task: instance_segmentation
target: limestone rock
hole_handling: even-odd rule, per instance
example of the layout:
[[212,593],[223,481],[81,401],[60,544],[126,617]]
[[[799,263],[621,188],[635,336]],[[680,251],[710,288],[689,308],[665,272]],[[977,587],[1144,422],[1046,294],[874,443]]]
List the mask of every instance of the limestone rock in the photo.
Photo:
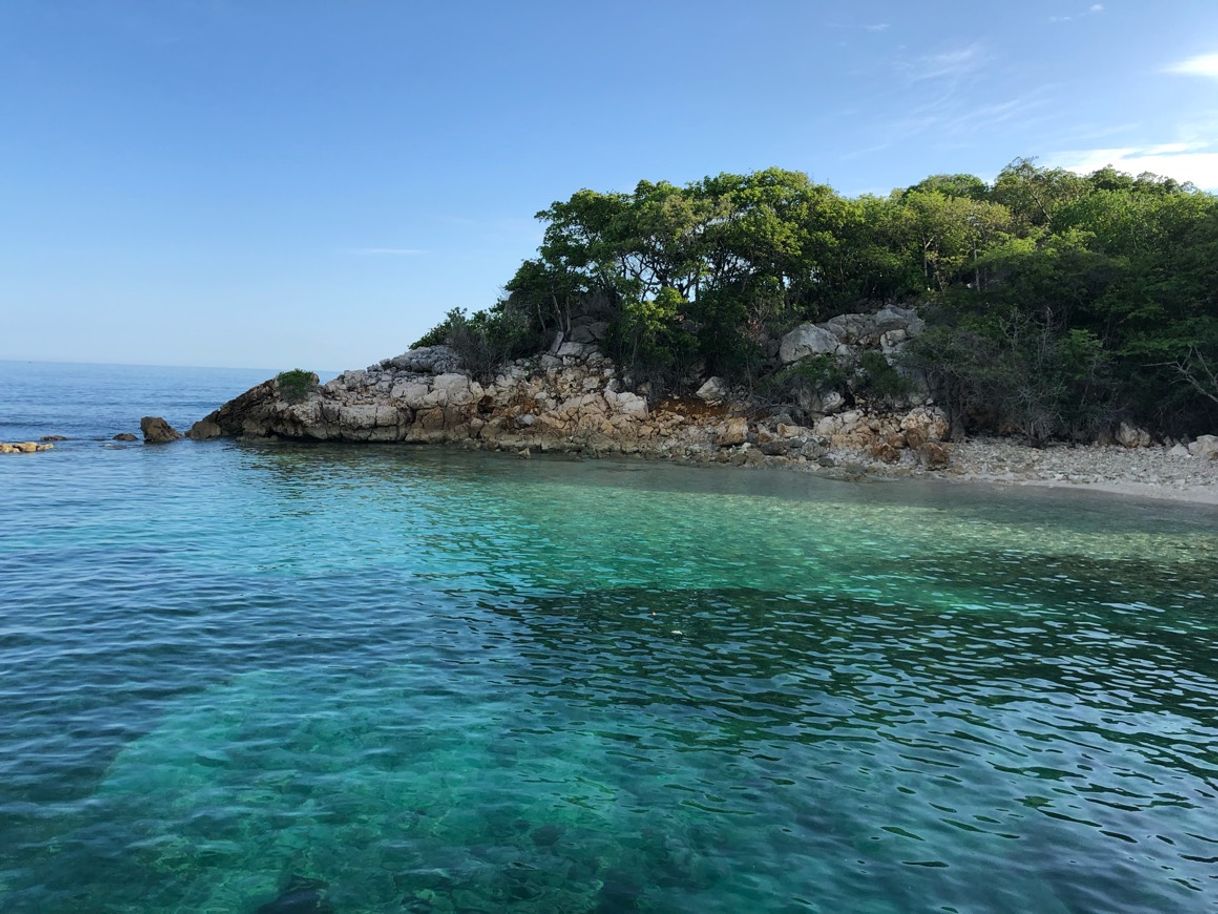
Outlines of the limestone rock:
[[140,424],[145,444],[155,444],[172,442],[180,439],[182,435],[171,427],[163,418],[146,416],[141,419]]
[[946,414],[938,407],[916,407],[901,419],[899,426],[906,436],[907,445],[916,449],[929,442],[937,442],[945,440],[949,436],[950,426]]
[[870,453],[873,458],[888,463],[896,463],[900,458],[900,451],[891,444],[886,441],[881,441],[872,445],[870,449]]
[[806,323],[797,327],[782,338],[779,351],[779,358],[785,365],[810,355],[837,353],[840,344],[838,339],[829,329],[813,323]]
[[950,464],[951,454],[949,446],[939,441],[931,441],[922,445],[918,450],[918,454],[921,464],[928,469],[937,470],[946,468]]
[[12,454],[13,453],[33,453],[53,449],[55,445],[48,443],[42,444],[32,441],[26,441],[27,442],[0,443],[0,453]]
[[711,377],[696,390],[696,396],[700,399],[708,403],[720,403],[727,397],[727,389],[725,381],[719,377]]
[[1188,446],[1188,451],[1192,456],[1206,459],[1218,459],[1218,436],[1212,435],[1201,435]]
[[430,347],[423,347],[409,351],[380,363],[381,367],[392,368],[424,374],[437,375],[457,370],[461,361],[449,346],[439,345]]
[[1127,448],[1138,448],[1150,446],[1152,440],[1149,432],[1126,421],[1122,421],[1118,426],[1115,433],[1116,442]]
[[746,442],[748,434],[748,424],[746,419],[742,417],[731,417],[724,422],[715,438],[715,442],[718,447],[730,447],[740,445]]

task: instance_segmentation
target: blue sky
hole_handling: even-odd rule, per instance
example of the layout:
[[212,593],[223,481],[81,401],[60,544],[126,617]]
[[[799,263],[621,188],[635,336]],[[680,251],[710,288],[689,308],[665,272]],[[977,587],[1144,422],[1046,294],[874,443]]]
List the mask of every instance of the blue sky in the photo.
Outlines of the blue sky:
[[1085,170],[1111,162],[1132,171],[1150,169],[1218,189],[1218,3],[1213,0],[1073,2],[853,2],[447,3],[194,0],[4,0],[0,16],[0,358],[333,369],[361,366],[404,349],[451,306],[485,307],[541,238],[534,212],[582,187],[629,190],[640,177],[686,182],[707,174],[777,166],[802,170],[846,193],[885,192],[936,172],[969,171],[989,178],[1016,155]]

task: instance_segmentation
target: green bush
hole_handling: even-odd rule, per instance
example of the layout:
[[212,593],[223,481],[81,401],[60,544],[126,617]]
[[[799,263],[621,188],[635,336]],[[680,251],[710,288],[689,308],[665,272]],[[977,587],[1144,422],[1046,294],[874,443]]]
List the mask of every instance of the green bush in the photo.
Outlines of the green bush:
[[848,377],[848,373],[838,360],[829,354],[816,354],[807,356],[780,369],[766,378],[762,385],[764,391],[773,395],[792,392],[799,387],[817,391],[823,391],[844,386]]
[[294,369],[287,371],[281,372],[276,378],[280,395],[287,403],[299,403],[306,399],[311,391],[316,387],[319,381],[318,376],[311,372],[300,369]]
[[912,388],[912,383],[895,368],[880,351],[866,350],[860,356],[860,370],[861,378],[858,387],[859,392],[871,398],[887,401],[896,401],[909,394]]

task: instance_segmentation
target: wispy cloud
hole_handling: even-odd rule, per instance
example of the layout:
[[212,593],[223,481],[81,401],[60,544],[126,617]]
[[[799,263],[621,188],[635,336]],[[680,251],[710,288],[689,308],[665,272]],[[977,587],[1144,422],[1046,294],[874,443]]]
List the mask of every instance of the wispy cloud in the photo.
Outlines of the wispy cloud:
[[351,253],[363,256],[416,256],[428,253],[423,249],[399,247],[366,247],[351,249]]
[[905,62],[902,66],[910,80],[916,82],[940,79],[956,79],[975,72],[985,63],[987,56],[983,47],[978,42],[970,45],[920,57],[912,61]]
[[1095,3],[1090,5],[1085,12],[1075,15],[1055,15],[1049,17],[1049,22],[1054,23],[1069,22],[1085,18],[1085,17],[1102,13],[1105,9],[1104,4],[1100,3]]
[[1085,174],[1110,165],[1120,171],[1136,174],[1149,172],[1170,177],[1182,182],[1191,182],[1204,189],[1218,189],[1218,143],[1206,141],[1190,141],[1133,146],[1113,147],[1065,151],[1046,157],[1047,163]]
[[1005,129],[1016,122],[1021,130],[1042,121],[1047,111],[1051,110],[1052,85],[1044,85],[1004,100],[978,104],[952,86],[929,100],[911,107],[903,117],[886,123],[883,141],[845,153],[842,159],[856,159],[877,153],[901,143],[909,143],[913,137],[930,138],[940,148],[966,148],[975,142],[976,137]]
[[1194,56],[1174,63],[1164,68],[1164,72],[1173,74],[1197,76],[1218,79],[1218,53],[1212,53]]
[[884,22],[865,25],[863,27],[866,31],[873,32],[882,32],[888,30],[890,27],[890,23]]

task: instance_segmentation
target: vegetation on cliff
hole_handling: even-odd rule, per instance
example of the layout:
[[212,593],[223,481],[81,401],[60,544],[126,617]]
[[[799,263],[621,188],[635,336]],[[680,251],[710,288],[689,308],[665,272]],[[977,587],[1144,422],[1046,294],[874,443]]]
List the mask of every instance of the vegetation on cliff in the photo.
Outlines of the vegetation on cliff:
[[[1218,416],[1218,198],[1169,179],[1101,170],[1086,177],[1017,159],[991,183],[970,175],[938,175],[886,196],[844,197],[798,172],[770,169],[746,175],[721,174],[684,186],[642,181],[632,193],[579,192],[537,214],[548,225],[537,257],[523,263],[494,307],[471,315],[455,310],[419,343],[448,342],[475,371],[488,371],[504,360],[538,351],[581,322],[604,321],[606,348],[637,385],[655,394],[691,388],[713,374],[760,390],[782,388],[777,340],[795,325],[896,303],[917,305],[930,326],[901,357],[907,369],[921,369],[956,422],[973,430],[1020,431],[1033,441],[1053,437],[1090,438],[1124,418],[1172,434],[1209,430]],[[901,384],[901,378],[877,364],[868,368],[880,386]]]

